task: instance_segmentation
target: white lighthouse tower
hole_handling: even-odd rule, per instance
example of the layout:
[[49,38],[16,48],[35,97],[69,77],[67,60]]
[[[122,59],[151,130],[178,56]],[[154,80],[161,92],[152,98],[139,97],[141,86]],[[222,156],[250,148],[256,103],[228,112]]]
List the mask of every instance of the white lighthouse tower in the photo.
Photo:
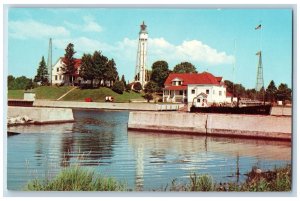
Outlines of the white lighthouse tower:
[[147,51],[147,47],[148,33],[146,29],[148,27],[144,24],[144,20],[143,22],[140,26],[139,38],[137,56],[137,60],[135,74],[135,82],[140,82],[143,88],[147,82],[146,67]]

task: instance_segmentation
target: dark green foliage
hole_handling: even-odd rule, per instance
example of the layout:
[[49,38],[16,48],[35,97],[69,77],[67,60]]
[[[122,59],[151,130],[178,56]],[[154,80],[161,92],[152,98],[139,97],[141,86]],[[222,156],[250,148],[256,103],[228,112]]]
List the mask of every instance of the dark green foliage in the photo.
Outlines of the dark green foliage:
[[194,65],[189,62],[181,62],[181,63],[176,65],[173,70],[174,73],[197,73],[197,71]]
[[32,79],[28,78],[24,76],[19,77],[15,78],[11,75],[9,75],[8,78],[8,90],[19,90],[24,89],[22,90],[28,89],[34,87],[33,82],[32,84]]
[[84,54],[81,60],[81,66],[79,74],[81,78],[82,77],[85,80],[93,80],[95,77],[94,65],[93,63],[92,56],[89,54]]
[[140,82],[135,82],[133,85],[133,90],[137,91],[138,92],[142,90],[142,86]]
[[277,89],[273,80],[272,80],[268,86],[266,90],[266,101],[274,102],[276,97],[276,93]]
[[153,81],[151,81],[147,83],[144,87],[145,94],[146,93],[153,93],[158,91],[158,87],[156,83]]
[[65,64],[63,68],[63,69],[65,73],[65,74],[69,75],[73,75],[75,72],[76,71],[75,66],[75,60],[74,55],[76,52],[74,50],[74,45],[71,43],[69,43],[66,48],[65,51],[64,60],[64,64]]
[[112,89],[113,91],[119,94],[123,94],[123,92],[125,89],[124,83],[121,81],[116,81],[113,86]]
[[126,82],[125,77],[123,74],[121,80],[124,84],[124,86],[126,86]]
[[291,96],[292,90],[289,88],[288,88],[287,84],[285,84],[281,83],[278,87],[277,93],[276,94],[277,100],[286,101],[291,101]]
[[150,100],[153,100],[153,95],[150,93],[146,93],[144,96],[144,98],[148,101],[146,102],[150,102]]
[[15,77],[11,75],[8,75],[7,80],[8,84],[7,82],[8,90],[14,89],[15,79]]
[[99,51],[95,51],[92,58],[93,62],[93,72],[96,80],[97,78],[99,81],[104,80],[106,79],[105,75],[107,70],[107,66],[108,58],[105,56]]
[[104,74],[104,77],[105,81],[109,81],[113,82],[117,80],[118,74],[117,70],[116,65],[113,59],[112,59],[108,61],[106,66],[106,70]]
[[39,66],[37,70],[37,74],[34,79],[34,82],[39,82],[44,86],[49,84],[48,75],[49,77],[47,68],[44,58],[44,56],[43,56],[39,64]]
[[131,89],[132,85],[133,84],[127,84],[125,87],[126,91],[128,91],[129,92],[132,88]]
[[150,80],[156,83],[160,91],[163,88],[164,84],[165,81],[169,74],[168,63],[165,61],[157,61],[153,63],[152,67],[152,71]]

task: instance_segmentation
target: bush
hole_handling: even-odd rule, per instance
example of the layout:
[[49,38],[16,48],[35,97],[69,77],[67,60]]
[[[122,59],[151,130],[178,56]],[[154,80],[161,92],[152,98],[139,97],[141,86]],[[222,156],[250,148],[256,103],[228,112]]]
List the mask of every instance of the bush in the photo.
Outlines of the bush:
[[134,90],[139,92],[140,91],[142,90],[142,86],[140,82],[135,82],[133,86],[133,88]]
[[151,99],[152,101],[153,99],[153,95],[150,93],[148,93],[144,95],[144,97],[149,103]]
[[112,89],[113,91],[119,94],[123,94],[123,92],[125,89],[124,83],[121,81],[116,81],[113,86]]

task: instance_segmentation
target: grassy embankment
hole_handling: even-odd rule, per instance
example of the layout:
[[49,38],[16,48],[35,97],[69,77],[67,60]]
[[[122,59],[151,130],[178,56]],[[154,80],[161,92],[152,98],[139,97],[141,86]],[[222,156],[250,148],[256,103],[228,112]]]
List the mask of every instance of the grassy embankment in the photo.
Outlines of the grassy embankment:
[[[291,191],[292,180],[291,171],[291,166],[287,165],[285,168],[276,168],[272,171],[270,171],[259,173],[252,171],[247,174],[248,178],[243,184],[231,183],[221,184],[214,183],[211,176],[205,175],[201,175],[191,174],[188,184],[176,183],[176,179],[175,179],[163,189],[153,189],[153,191],[196,191],[239,192],[267,192],[271,191],[276,192],[286,192]],[[128,189],[125,183],[121,183],[112,178],[106,178],[98,175],[93,172],[86,170],[79,166],[75,166],[64,170],[51,181],[44,181],[34,180],[28,183],[24,190],[35,191],[130,191],[133,189]]]
[[[98,89],[76,89],[71,92],[61,99],[61,100],[70,101],[84,101],[86,97],[87,98],[91,98],[94,102],[104,102],[106,96],[110,96],[114,97],[116,103],[117,102],[129,102],[133,99],[137,99],[144,100],[144,99],[140,93],[132,92],[125,92],[122,94],[118,94],[108,88],[102,87]],[[73,88],[69,86],[56,87],[56,86],[49,87],[51,86],[43,86],[33,89],[33,90],[36,94],[36,98],[39,99],[55,100],[57,99],[67,92]],[[23,96],[24,90],[8,90],[8,99],[23,99]]]
[[93,102],[104,102],[106,96],[110,96],[114,97],[114,101],[117,102],[128,102],[133,99],[139,99],[144,100],[142,96],[142,94],[131,91],[132,92],[123,92],[123,94],[119,94],[106,87],[100,87],[102,88],[94,89],[76,89],[71,92],[65,96],[62,100],[69,101],[84,101],[85,98],[91,98]]

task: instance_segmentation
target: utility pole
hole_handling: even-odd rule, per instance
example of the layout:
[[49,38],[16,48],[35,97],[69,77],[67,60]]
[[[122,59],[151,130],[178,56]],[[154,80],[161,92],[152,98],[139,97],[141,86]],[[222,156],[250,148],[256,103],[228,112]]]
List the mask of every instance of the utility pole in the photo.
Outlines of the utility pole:
[[48,57],[47,63],[48,73],[48,79],[51,87],[52,85],[52,38],[50,38],[49,41]]

